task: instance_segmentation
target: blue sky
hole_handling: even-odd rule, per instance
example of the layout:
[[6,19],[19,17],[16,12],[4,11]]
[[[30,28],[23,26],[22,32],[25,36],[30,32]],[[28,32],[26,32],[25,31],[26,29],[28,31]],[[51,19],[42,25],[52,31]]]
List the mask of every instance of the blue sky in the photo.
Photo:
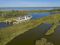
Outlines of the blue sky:
[[60,0],[0,0],[0,7],[60,7]]

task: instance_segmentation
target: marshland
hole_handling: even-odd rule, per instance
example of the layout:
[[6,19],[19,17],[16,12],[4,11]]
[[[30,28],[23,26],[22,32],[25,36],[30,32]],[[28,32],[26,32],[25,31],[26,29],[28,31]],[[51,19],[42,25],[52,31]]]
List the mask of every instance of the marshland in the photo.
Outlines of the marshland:
[[[60,28],[59,30],[60,26],[60,8],[52,8],[48,10],[47,9],[43,10],[39,10],[41,9],[37,10],[33,9],[35,10],[0,10],[0,45],[60,45],[59,40],[60,42],[60,37],[59,39],[60,35],[59,37],[60,31],[59,33]],[[22,23],[14,24],[13,23],[18,21],[14,20],[17,19],[19,17],[24,17],[25,16],[31,16],[31,18],[27,20],[23,20],[23,22],[19,21]],[[26,18],[21,18],[24,19]]]

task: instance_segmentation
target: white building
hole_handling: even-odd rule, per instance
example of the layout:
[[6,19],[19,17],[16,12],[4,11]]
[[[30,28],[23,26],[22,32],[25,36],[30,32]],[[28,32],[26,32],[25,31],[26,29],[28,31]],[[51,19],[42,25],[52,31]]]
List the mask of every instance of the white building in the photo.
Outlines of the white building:
[[28,16],[23,16],[17,17],[15,20],[17,21],[12,23],[15,24],[16,24],[24,22],[31,19],[33,17],[30,15],[26,15]]

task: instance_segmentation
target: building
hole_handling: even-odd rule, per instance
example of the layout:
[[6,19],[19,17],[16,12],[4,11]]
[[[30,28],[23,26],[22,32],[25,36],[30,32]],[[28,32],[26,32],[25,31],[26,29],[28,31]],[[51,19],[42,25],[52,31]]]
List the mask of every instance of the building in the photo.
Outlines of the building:
[[25,15],[27,16],[22,16],[18,17],[5,20],[4,22],[6,22],[6,24],[10,23],[8,24],[14,23],[12,24],[17,24],[28,21],[33,18],[32,17],[31,15]]
[[33,17],[30,15],[26,15],[28,16],[21,16],[16,18],[15,20],[16,21],[12,23],[15,24],[16,24],[24,22],[31,19]]

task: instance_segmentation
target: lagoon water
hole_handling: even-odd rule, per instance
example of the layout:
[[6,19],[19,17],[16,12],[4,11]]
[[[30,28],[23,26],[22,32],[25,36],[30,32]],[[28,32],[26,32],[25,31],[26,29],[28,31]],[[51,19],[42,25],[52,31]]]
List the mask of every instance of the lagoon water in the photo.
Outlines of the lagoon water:
[[54,8],[59,8],[57,7],[0,7],[0,10],[4,10],[2,11],[6,10],[4,11],[9,10],[50,10]]
[[11,25],[4,23],[6,22],[0,22],[0,28],[4,28],[9,26]]
[[50,14],[50,12],[44,12],[42,13],[32,13],[32,19],[36,19],[41,18],[47,16],[51,15]]

